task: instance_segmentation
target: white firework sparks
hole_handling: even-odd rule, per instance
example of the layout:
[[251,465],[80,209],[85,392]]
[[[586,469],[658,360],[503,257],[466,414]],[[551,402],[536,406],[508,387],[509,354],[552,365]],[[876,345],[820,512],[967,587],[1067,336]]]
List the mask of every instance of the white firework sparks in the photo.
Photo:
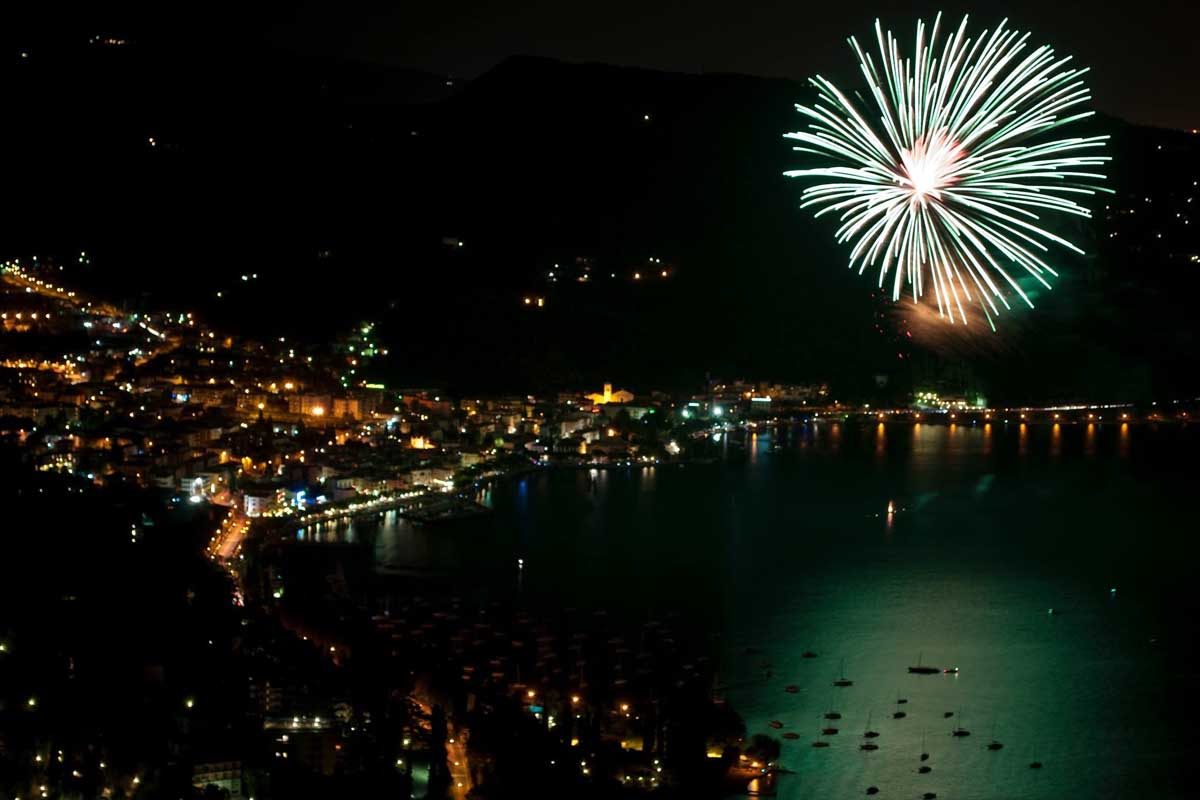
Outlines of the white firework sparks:
[[967,17],[938,50],[940,14],[928,34],[925,22],[918,22],[914,58],[902,58],[897,40],[876,21],[879,63],[851,37],[872,102],[855,102],[820,75],[810,80],[819,95],[816,104],[795,106],[810,121],[806,130],[785,135],[801,144],[793,149],[830,158],[832,165],[786,172],[787,176],[833,179],[804,189],[801,207],[818,206],[817,216],[839,214],[838,242],[853,242],[849,267],[878,268],[880,288],[891,278],[893,300],[898,300],[906,283],[917,302],[931,282],[940,316],[967,323],[964,303],[978,303],[990,323],[1007,301],[1008,290],[1033,305],[1012,274],[1025,270],[1049,289],[1047,277],[1058,275],[1046,259],[1051,243],[1082,254],[1077,246],[1041,227],[1042,214],[1049,212],[1091,217],[1089,209],[1075,202],[1080,195],[1095,195],[1104,176],[1088,169],[1111,160],[1096,153],[1108,136],[1061,138],[1048,134],[1094,113],[1077,108],[1091,99],[1082,77],[1088,70],[1067,67],[1070,57],[1058,57],[1048,45],[1029,49],[1029,34],[1008,29],[1005,22],[974,40],[966,36]]

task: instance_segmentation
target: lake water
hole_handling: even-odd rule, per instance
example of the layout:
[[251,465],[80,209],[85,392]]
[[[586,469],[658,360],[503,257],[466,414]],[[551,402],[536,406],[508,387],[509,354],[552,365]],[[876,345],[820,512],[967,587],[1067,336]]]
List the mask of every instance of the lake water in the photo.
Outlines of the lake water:
[[[883,797],[1017,798],[1194,797],[1196,678],[1190,650],[1196,639],[1197,483],[1200,440],[1189,428],[985,425],[854,425],[823,423],[729,437],[714,446],[717,463],[601,471],[549,471],[495,486],[487,499],[496,513],[466,529],[415,528],[394,517],[366,523],[379,570],[434,572],[522,592],[534,603],[611,609],[642,617],[676,611],[711,637],[729,699],[746,720],[748,733],[795,731],[801,738],[783,742],[781,798],[861,796],[873,784]],[[828,749],[810,747],[830,707],[843,714]],[[926,664],[959,667],[958,676],[907,674],[919,657]],[[859,751],[869,715],[879,751]],[[833,688],[843,658],[851,688]],[[917,774],[923,738],[932,773]],[[955,723],[972,730],[968,739],[949,736]],[[988,751],[993,733],[1004,749]]]

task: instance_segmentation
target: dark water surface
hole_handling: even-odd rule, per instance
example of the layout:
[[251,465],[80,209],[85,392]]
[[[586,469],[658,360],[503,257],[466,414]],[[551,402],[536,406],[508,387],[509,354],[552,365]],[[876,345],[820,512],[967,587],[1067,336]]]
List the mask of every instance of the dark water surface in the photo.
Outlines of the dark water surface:
[[[611,609],[641,616],[677,611],[711,637],[729,698],[753,734],[777,719],[801,738],[783,743],[781,797],[852,797],[875,784],[883,797],[1013,798],[1194,797],[1196,671],[1189,656],[1198,628],[1192,579],[1197,561],[1200,438],[1186,428],[1047,426],[836,425],[824,423],[728,437],[716,447],[717,463],[626,470],[541,472],[491,489],[492,518],[467,530],[412,526],[396,518],[350,526],[372,544],[380,571],[430,570],[521,591],[535,604]],[[810,747],[830,707],[844,715],[828,750]],[[920,656],[926,664],[960,667],[958,676],[906,674]],[[869,714],[879,751],[859,751]],[[853,687],[833,688],[842,658]],[[917,774],[924,736],[932,773]],[[960,740],[948,735],[959,722],[974,734]],[[1004,749],[988,751],[993,733]]]

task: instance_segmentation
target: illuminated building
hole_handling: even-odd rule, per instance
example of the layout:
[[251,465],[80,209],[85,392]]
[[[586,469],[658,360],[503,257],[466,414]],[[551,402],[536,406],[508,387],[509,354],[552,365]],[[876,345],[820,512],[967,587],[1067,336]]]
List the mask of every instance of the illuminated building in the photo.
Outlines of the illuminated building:
[[309,416],[323,416],[331,406],[331,398],[327,395],[305,394],[288,396],[289,413]]
[[622,404],[633,402],[634,396],[632,393],[625,390],[618,390],[614,392],[611,383],[605,383],[603,389],[603,393],[593,393],[586,396],[595,404],[609,404],[611,403]]
[[337,418],[349,417],[355,419],[361,419],[363,415],[360,403],[357,398],[349,397],[343,398],[334,398],[332,402],[332,415]]

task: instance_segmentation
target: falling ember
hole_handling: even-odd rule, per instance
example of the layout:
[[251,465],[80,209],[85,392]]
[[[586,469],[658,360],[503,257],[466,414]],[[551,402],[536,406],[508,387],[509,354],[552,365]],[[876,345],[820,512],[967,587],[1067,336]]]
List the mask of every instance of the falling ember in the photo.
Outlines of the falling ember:
[[1083,254],[1077,246],[1044,228],[1044,213],[1091,217],[1090,209],[1075,200],[1110,190],[1098,186],[1105,176],[1090,169],[1112,160],[1095,152],[1106,145],[1107,136],[1054,138],[1059,127],[1093,115],[1080,107],[1091,99],[1082,78],[1088,70],[1072,68],[1048,46],[1029,47],[1029,35],[1008,29],[1005,23],[973,40],[966,35],[967,18],[939,44],[940,14],[930,29],[918,21],[913,58],[902,58],[897,40],[876,21],[878,58],[866,53],[855,38],[850,39],[868,90],[850,97],[820,75],[809,80],[819,95],[815,104],[795,107],[809,122],[806,130],[785,134],[799,144],[793,149],[825,158],[826,165],[788,171],[787,176],[831,179],[803,190],[801,208],[817,206],[816,216],[835,214],[838,218],[837,241],[851,244],[850,268],[878,270],[880,288],[890,281],[893,302],[907,289],[916,303],[931,284],[939,318],[968,325],[969,316],[982,316],[990,326],[1014,294],[1032,308],[1033,300],[1016,279],[1024,272],[1048,289],[1057,272],[1049,260],[1050,244]]

